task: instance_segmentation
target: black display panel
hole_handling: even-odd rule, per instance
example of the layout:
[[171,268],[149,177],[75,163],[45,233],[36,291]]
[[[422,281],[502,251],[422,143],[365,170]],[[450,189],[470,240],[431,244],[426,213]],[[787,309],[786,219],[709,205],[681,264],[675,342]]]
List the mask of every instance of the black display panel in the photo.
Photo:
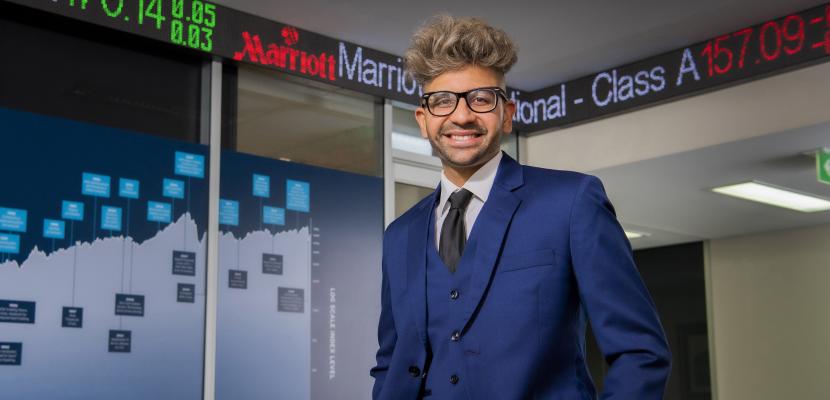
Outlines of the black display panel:
[[415,81],[404,74],[400,57],[293,27],[201,0],[7,0],[11,2],[118,30],[162,41],[176,46],[270,68],[369,94],[415,104],[422,90]]
[[198,143],[200,128],[201,58],[170,49],[153,41],[44,13],[0,2],[0,54],[9,55],[0,65],[0,107],[65,118]]
[[762,76],[825,59],[830,55],[830,4],[818,7],[726,34],[680,49],[640,61],[539,90],[529,95],[530,101],[519,100],[517,112],[519,120],[534,131],[564,126],[621,112]]
[[[583,122],[706,90],[816,62],[830,56],[830,5],[824,5],[743,29],[657,56],[528,93],[509,88],[509,97],[517,103],[516,127],[526,133]],[[416,104],[422,88],[404,73],[401,57],[279,23],[202,0],[5,0],[15,3],[169,43],[173,45],[265,67],[377,96]]]

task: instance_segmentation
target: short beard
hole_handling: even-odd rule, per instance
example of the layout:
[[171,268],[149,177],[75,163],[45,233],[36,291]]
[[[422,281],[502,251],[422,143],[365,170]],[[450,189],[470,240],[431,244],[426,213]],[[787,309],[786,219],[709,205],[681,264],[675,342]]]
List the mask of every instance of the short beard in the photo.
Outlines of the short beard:
[[[484,127],[474,124],[470,124],[462,126],[453,124],[449,124],[449,126],[443,126],[439,131],[439,137],[445,134],[445,132],[455,129],[470,130],[482,135],[487,136],[488,130]],[[464,165],[462,164],[457,164],[450,158],[449,154],[445,153],[437,144],[430,139],[430,143],[433,150],[443,162],[455,168],[471,168],[479,164]],[[494,139],[500,141],[503,135],[503,132],[499,131]],[[486,158],[485,162],[493,157],[486,157],[487,153],[482,153],[483,158]],[[500,150],[500,146],[499,146],[493,156]],[[490,148],[485,148],[485,152]]]

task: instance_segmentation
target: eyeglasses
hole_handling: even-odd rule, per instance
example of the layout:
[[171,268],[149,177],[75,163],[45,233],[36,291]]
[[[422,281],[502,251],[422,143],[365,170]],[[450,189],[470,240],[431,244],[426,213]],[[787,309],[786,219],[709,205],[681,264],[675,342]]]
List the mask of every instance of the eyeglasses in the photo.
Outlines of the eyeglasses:
[[459,102],[459,98],[464,97],[468,107],[472,111],[478,113],[487,113],[495,109],[500,95],[506,102],[508,99],[504,91],[498,87],[485,87],[470,90],[466,92],[439,91],[426,93],[421,97],[421,106],[426,108],[432,115],[440,117],[452,114],[456,109]]

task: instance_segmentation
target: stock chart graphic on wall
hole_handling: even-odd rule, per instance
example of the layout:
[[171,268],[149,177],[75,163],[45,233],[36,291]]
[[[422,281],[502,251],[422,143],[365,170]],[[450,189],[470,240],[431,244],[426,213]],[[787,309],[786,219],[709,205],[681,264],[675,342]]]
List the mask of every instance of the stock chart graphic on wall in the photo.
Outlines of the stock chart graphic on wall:
[[218,399],[267,398],[324,399],[346,393],[358,396],[371,390],[368,374],[374,348],[373,324],[379,291],[383,201],[382,179],[252,156],[231,151],[222,152],[218,223],[218,293],[206,293],[209,158],[207,146],[9,109],[0,109],[2,141],[14,144],[0,160],[0,168],[7,172],[0,195],[0,385],[3,398],[26,399],[60,398],[193,399],[202,398],[206,296],[218,296],[216,392]]
[[0,202],[0,376],[3,397],[19,399],[65,398],[200,398],[202,390],[205,260],[207,213],[207,147],[83,123],[0,108],[3,143],[14,143],[0,160],[5,175]]

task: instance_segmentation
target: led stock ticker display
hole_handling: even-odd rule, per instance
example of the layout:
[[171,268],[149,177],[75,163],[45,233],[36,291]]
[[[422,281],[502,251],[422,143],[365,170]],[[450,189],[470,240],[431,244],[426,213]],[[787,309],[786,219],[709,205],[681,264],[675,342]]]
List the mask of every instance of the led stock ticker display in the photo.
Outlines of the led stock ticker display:
[[827,57],[830,53],[830,5],[826,5],[726,34],[674,51],[533,92],[517,102],[518,120],[536,131],[548,128],[564,126],[632,109],[778,71]]
[[769,21],[758,27],[752,27],[718,37],[705,43],[699,54],[705,58],[706,76],[710,78],[717,75],[727,75],[734,69],[751,68],[751,63],[758,64],[774,61],[791,56],[797,56],[804,51],[816,50],[820,54],[830,54],[830,6],[826,6],[822,15],[809,16],[807,21],[803,15],[790,15],[779,21]]
[[200,0],[32,0],[28,1],[12,1],[20,4],[67,16],[111,28],[206,52],[214,52],[215,30],[217,19],[222,18],[218,7],[214,4]]
[[[508,87],[508,96],[517,104],[516,126],[525,133],[566,126],[670,100],[818,61],[830,55],[830,5],[824,5],[723,35],[667,53],[534,91],[522,92]],[[304,77],[376,96],[417,104],[422,88],[405,73],[401,57],[283,24],[201,0],[1,0],[35,8],[173,44],[177,46]]]
[[0,0],[10,2],[106,27],[196,50],[245,63],[253,64],[381,97],[417,104],[421,89],[417,83],[405,74],[401,57],[300,29],[202,0]]
[[19,2],[20,3],[112,28],[207,52],[213,52],[214,33],[217,17],[217,5],[199,0],[58,0],[42,1]]

